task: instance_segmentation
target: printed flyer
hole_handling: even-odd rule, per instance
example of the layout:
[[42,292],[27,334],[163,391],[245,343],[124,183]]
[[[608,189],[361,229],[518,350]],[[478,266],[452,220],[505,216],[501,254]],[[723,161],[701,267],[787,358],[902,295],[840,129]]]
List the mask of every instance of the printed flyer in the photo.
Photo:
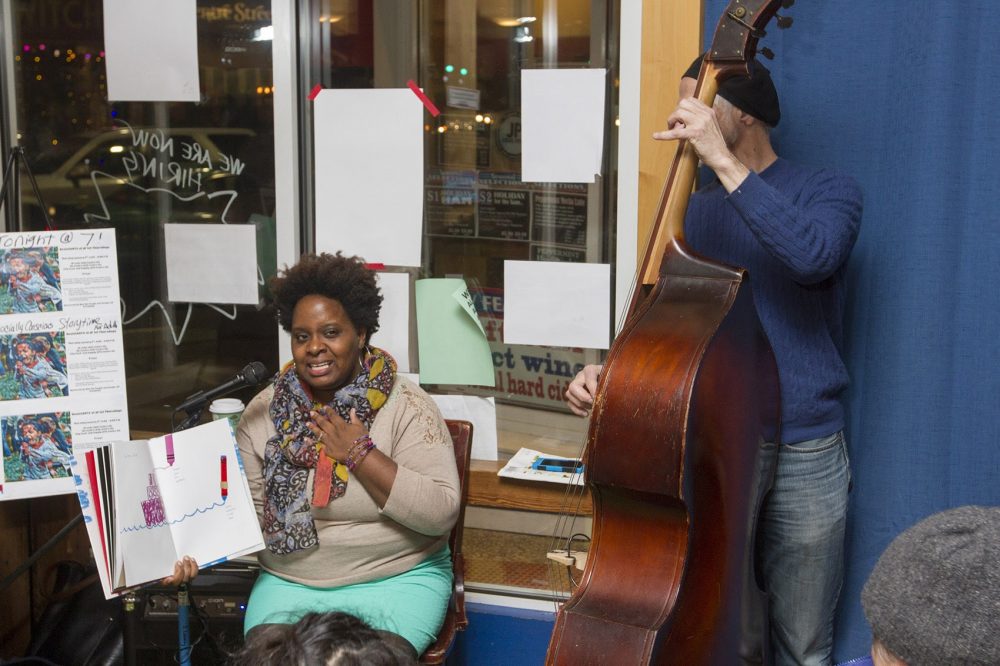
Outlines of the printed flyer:
[[70,467],[73,454],[102,443],[129,439],[115,235],[112,229],[90,229],[0,234],[0,437],[3,447],[3,464],[0,470],[0,500],[76,492]]

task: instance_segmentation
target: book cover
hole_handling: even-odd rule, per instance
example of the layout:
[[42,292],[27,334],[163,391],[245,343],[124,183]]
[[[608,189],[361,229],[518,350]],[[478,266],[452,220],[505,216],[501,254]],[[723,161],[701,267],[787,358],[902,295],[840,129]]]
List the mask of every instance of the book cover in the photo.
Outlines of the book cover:
[[579,459],[562,457],[525,448],[521,448],[497,473],[498,476],[515,479],[574,485],[584,485],[583,465]]
[[106,597],[110,598],[137,586],[156,581],[173,573],[174,563],[186,555],[193,557],[201,568],[263,549],[264,543],[233,433],[228,420],[218,420],[198,427],[148,440],[109,443],[78,454],[73,465],[78,495]]

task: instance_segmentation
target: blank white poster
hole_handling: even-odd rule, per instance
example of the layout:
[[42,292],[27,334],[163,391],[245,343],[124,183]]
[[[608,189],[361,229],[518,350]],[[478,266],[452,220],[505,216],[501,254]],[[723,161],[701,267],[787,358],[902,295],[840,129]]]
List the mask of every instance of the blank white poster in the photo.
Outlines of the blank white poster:
[[522,182],[559,182],[592,183],[601,170],[604,134],[605,69],[536,69],[522,71]]
[[409,373],[410,343],[410,276],[405,273],[392,273],[378,272],[377,277],[378,285],[381,290],[383,300],[379,316],[379,328],[373,339],[373,344],[389,353],[397,361],[397,372]]
[[197,36],[196,0],[104,0],[103,6],[106,72],[109,101],[200,101]]
[[610,307],[610,266],[606,264],[555,262],[504,261],[504,343],[607,349],[609,345]]
[[495,399],[475,396],[449,395],[431,395],[446,419],[455,419],[471,421],[473,425],[473,432],[471,458],[477,460],[498,460],[498,452]]
[[420,266],[423,205],[423,105],[413,92],[406,89],[332,89],[320,91],[314,102],[316,237],[317,252],[343,251],[345,255],[359,255],[368,262],[396,266]]
[[164,225],[164,239],[166,259],[168,299],[173,302],[180,302],[257,305],[259,299],[257,277],[256,228],[252,225],[204,224],[170,224]]

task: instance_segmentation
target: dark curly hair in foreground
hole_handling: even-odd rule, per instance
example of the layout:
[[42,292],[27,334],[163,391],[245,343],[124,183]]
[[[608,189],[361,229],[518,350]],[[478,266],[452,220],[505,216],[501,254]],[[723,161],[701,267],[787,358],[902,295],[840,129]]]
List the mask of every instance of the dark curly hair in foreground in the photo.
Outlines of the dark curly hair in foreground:
[[366,331],[368,342],[378,329],[378,319],[383,298],[377,285],[375,272],[365,266],[364,261],[359,257],[345,257],[339,251],[335,256],[327,253],[303,255],[295,265],[282,271],[269,282],[279,324],[287,333],[291,329],[293,311],[299,300],[309,295],[318,295],[337,300],[344,308],[355,328]]
[[269,666],[273,664],[304,666],[408,666],[417,664],[412,646],[400,636],[377,631],[355,616],[342,612],[314,613],[305,614],[295,625],[279,624],[261,625],[249,634],[245,646],[230,660],[230,666]]

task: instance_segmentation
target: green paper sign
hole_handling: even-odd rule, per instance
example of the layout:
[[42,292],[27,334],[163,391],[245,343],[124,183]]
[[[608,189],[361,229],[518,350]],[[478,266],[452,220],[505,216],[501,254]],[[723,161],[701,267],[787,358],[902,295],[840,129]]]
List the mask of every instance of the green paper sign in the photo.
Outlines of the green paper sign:
[[424,384],[456,384],[495,387],[495,378],[491,351],[464,280],[457,278],[436,278],[416,281],[416,301],[420,381]]

